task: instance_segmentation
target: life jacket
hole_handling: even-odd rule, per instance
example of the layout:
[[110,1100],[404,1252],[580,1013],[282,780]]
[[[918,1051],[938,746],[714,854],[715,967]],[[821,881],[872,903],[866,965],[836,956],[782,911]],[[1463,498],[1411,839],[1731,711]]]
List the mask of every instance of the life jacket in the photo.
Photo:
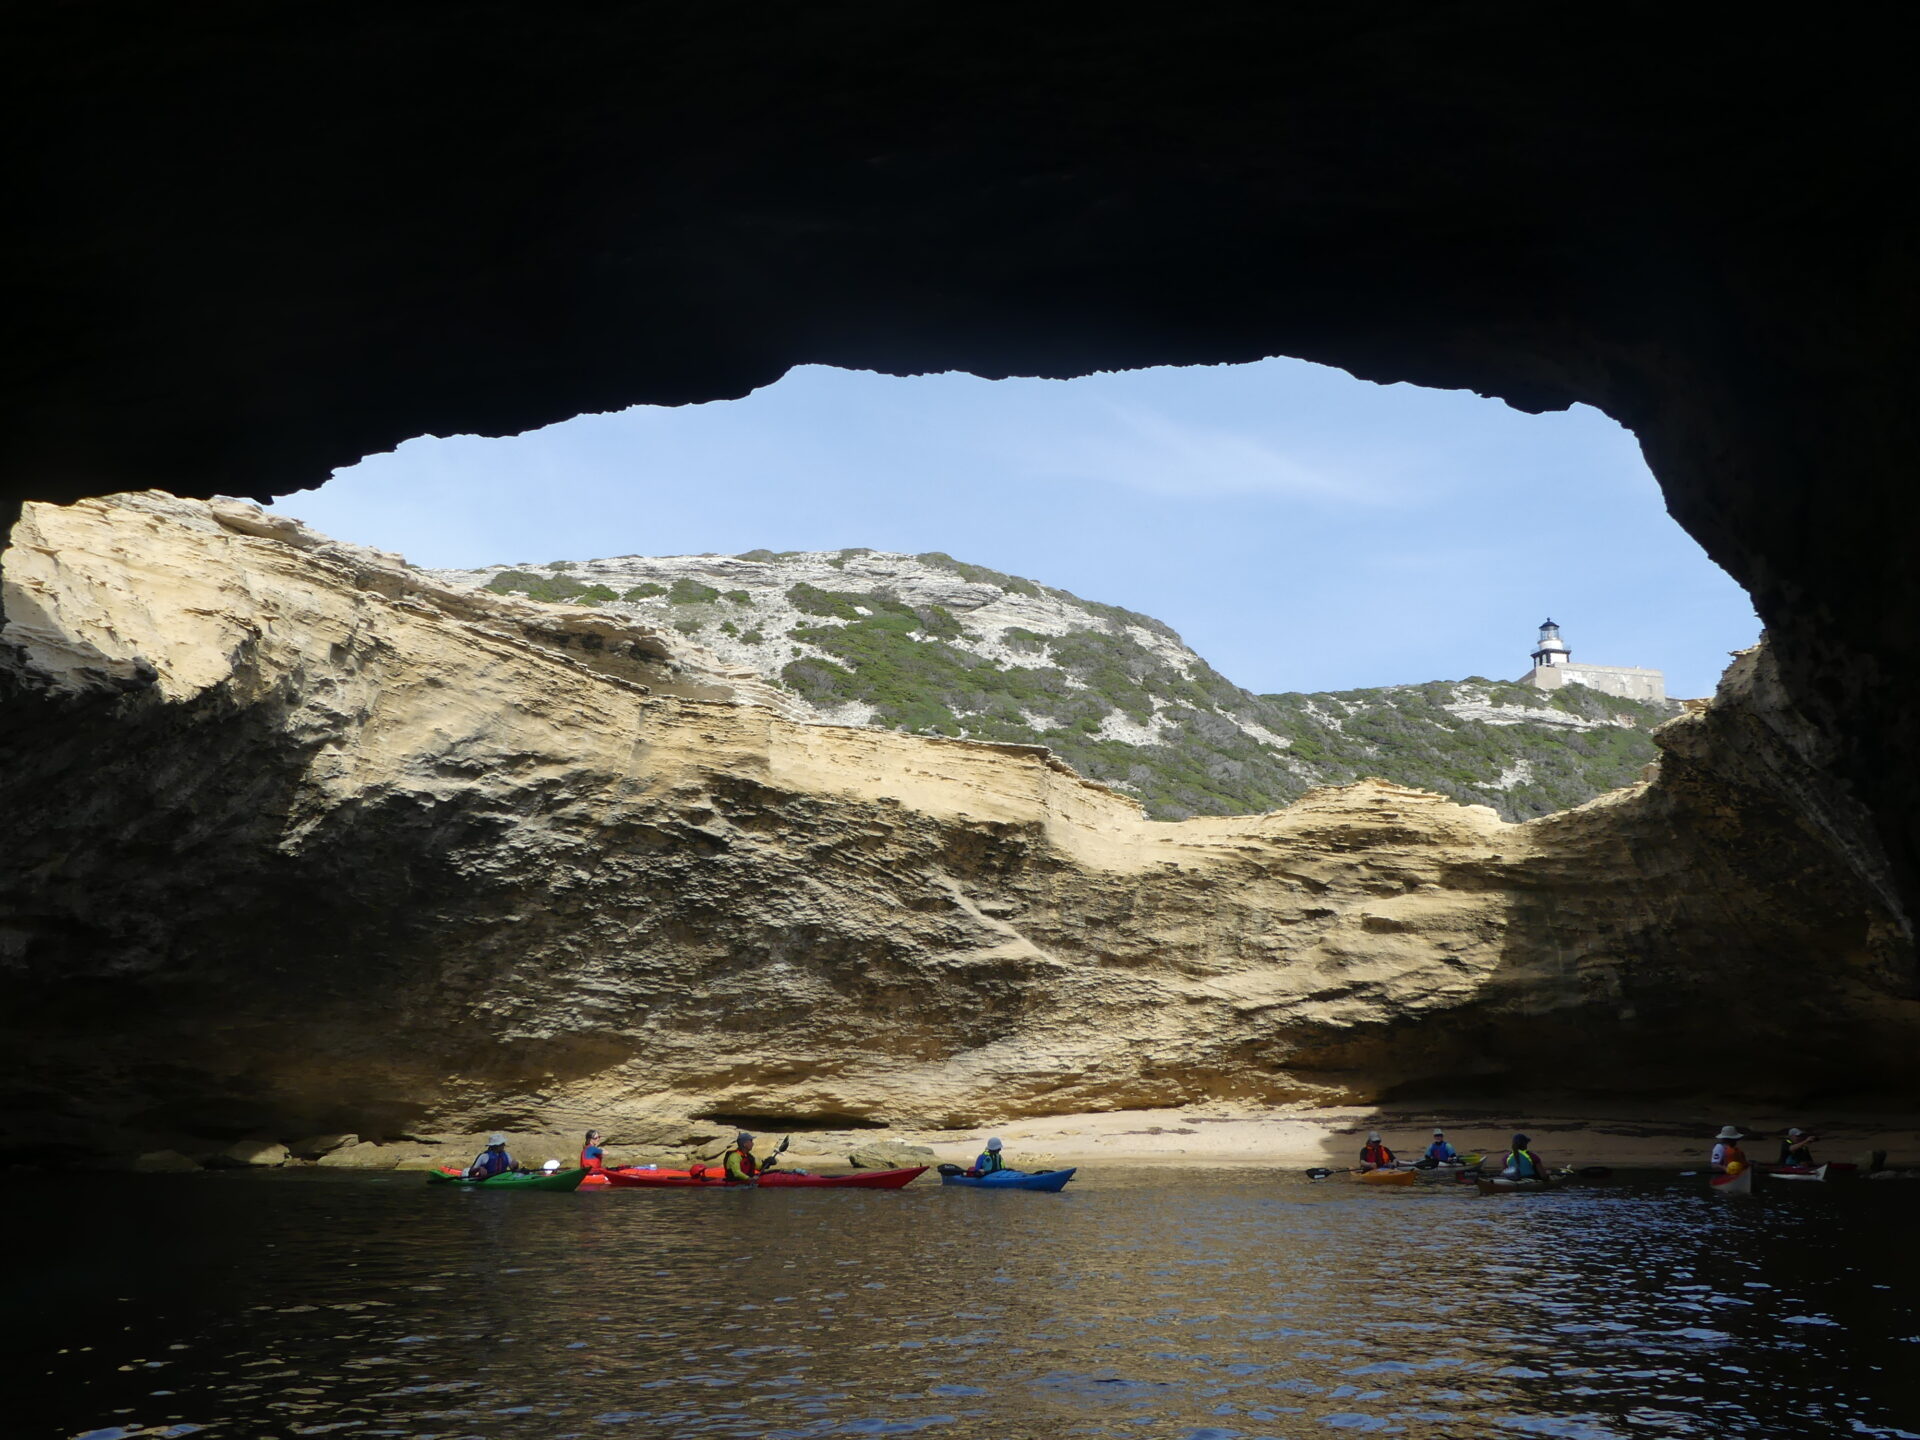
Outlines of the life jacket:
[[482,1152],[469,1168],[469,1172],[478,1171],[488,1177],[509,1171],[515,1168],[513,1158],[503,1149],[497,1152],[489,1149]]
[[1425,1153],[1427,1159],[1442,1163],[1457,1159],[1457,1153],[1449,1143],[1443,1140],[1435,1142],[1428,1147]]
[[1778,1162],[1781,1166],[1798,1167],[1810,1167],[1814,1165],[1808,1142],[1804,1140],[1796,1142],[1783,1138]]
[[1000,1151],[989,1150],[981,1153],[975,1162],[974,1173],[980,1175],[998,1172],[1006,1168]]
[[579,1163],[580,1167],[596,1173],[604,1173],[604,1149],[599,1146],[587,1146],[581,1151]]
[[1745,1166],[1747,1158],[1736,1142],[1724,1141],[1717,1143],[1711,1153],[1710,1165],[1724,1169],[1727,1165],[1738,1162]]
[[1395,1163],[1395,1157],[1392,1151],[1381,1142],[1369,1142],[1361,1151],[1361,1162],[1366,1165],[1387,1166]]
[[1529,1149],[1510,1152],[1507,1157],[1506,1166],[1516,1179],[1544,1178],[1542,1166]]
[[736,1146],[729,1149],[723,1154],[722,1161],[728,1180],[751,1179],[757,1175],[759,1167],[754,1156]]

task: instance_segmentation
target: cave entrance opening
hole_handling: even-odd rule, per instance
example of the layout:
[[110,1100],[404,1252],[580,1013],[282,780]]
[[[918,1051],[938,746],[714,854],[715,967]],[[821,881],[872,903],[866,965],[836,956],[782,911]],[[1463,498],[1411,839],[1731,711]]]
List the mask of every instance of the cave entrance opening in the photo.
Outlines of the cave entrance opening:
[[[1631,434],[1593,409],[1532,416],[1469,393],[1367,383],[1329,367],[1277,358],[1251,365],[1147,369],[1061,381],[948,374],[903,378],[810,365],[741,400],[589,416],[512,438],[417,439],[341,473],[323,491],[279,504],[328,533],[394,550],[463,583],[631,615],[779,682],[825,719],[969,739],[1046,745],[1085,774],[1132,793],[1157,819],[1274,809],[1316,784],[1375,774],[1523,818],[1553,812],[1635,778],[1654,755],[1646,733],[1674,710],[1660,695],[1708,694],[1728,651],[1754,641],[1759,626],[1743,593],[1668,516]],[[1542,616],[1560,616],[1574,645],[1588,684],[1542,688],[1529,677]]]

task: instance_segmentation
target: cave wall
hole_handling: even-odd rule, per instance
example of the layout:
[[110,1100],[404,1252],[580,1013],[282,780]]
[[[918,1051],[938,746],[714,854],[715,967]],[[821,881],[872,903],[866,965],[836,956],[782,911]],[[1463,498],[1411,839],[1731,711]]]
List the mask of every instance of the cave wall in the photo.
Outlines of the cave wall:
[[[9,864],[0,868],[0,1155],[127,1154],[236,1134],[572,1128],[577,1120],[673,1134],[701,1115],[925,1125],[1193,1102],[1355,1101],[1469,1094],[1882,1100],[1920,1083],[1920,1003],[1899,929],[1777,777],[1781,692],[1765,650],[1742,657],[1713,706],[1662,727],[1660,778],[1529,825],[1381,781],[1318,791],[1275,814],[1159,822],[1039,749],[818,724],[671,631],[448,584],[245,506],[145,494],[30,508],[9,549],[0,663],[0,809],[10,819]],[[554,643],[556,628],[600,625],[597,650]]]
[[757,7],[389,7],[121,2],[12,8],[0,23],[12,225],[0,251],[11,419],[0,439],[6,494],[56,500],[157,485],[185,494],[284,494],[419,432],[505,434],[591,410],[738,396],[798,363],[1065,376],[1102,368],[1299,355],[1379,380],[1476,389],[1529,409],[1594,403],[1636,431],[1676,518],[1748,589],[1769,629],[1781,690],[1802,723],[1799,790],[1856,873],[1906,926],[1920,885],[1912,539],[1906,470],[1916,436],[1911,390],[1914,92],[1885,9],[1799,19],[1631,2],[1595,10],[1397,3],[1339,8],[1238,5],[1098,14],[833,3]]

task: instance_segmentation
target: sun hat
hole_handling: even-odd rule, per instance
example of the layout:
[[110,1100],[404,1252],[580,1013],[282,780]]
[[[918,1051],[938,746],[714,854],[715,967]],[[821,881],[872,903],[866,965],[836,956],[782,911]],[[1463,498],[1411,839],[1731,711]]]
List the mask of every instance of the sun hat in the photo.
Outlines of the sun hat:
[[490,1148],[508,1144],[506,1135],[497,1132],[489,1135],[488,1146]]
[[1715,1138],[1721,1140],[1738,1140],[1741,1136],[1740,1129],[1731,1125],[1727,1125],[1722,1127]]
[[1435,1129],[1432,1133],[1434,1137],[1444,1138],[1445,1132],[1440,1129]]

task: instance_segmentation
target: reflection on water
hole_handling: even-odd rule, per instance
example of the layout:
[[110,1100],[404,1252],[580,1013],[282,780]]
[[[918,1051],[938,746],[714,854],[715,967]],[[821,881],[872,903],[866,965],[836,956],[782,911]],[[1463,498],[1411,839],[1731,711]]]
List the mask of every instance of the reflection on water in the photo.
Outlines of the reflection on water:
[[1440,1187],[1388,1191],[1250,1172],[1104,1174],[1096,1169],[1062,1196],[943,1190],[924,1181],[906,1192],[592,1192],[566,1196],[431,1191],[415,1176],[284,1175],[14,1180],[5,1197],[11,1238],[11,1435],[249,1437],[806,1437],[836,1435],[1142,1436],[1234,1440],[1346,1430],[1430,1436],[1920,1436],[1920,1259],[1910,1241],[1920,1183],[1780,1187],[1742,1202],[1701,1194],[1699,1181],[1629,1180],[1557,1196],[1493,1199]]

